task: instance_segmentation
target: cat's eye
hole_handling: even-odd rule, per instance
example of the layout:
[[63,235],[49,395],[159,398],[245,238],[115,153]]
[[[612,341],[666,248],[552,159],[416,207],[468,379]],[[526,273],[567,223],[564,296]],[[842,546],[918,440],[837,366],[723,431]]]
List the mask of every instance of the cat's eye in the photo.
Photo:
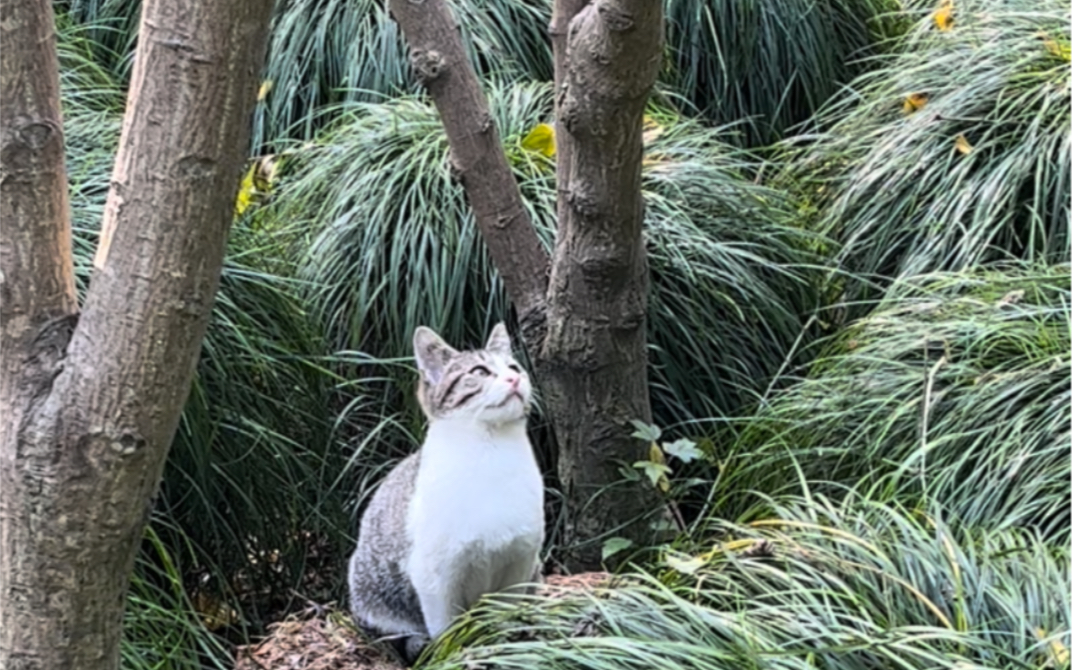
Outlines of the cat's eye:
[[469,374],[476,374],[483,377],[490,376],[491,372],[488,368],[482,365],[477,365],[470,369]]
[[520,367],[516,364],[511,364],[507,367],[512,371],[518,373],[522,372],[521,371]]

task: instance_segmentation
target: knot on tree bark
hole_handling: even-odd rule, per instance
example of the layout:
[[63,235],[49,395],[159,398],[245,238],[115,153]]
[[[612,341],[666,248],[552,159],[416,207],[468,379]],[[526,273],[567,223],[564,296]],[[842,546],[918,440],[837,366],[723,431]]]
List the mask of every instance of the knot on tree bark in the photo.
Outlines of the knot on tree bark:
[[602,212],[597,198],[586,189],[586,184],[583,182],[572,186],[566,194],[566,199],[571,208],[581,217],[585,219],[593,219],[599,217]]
[[36,387],[35,397],[47,394],[55,377],[62,371],[68,345],[79,318],[79,312],[51,319],[42,325],[36,334],[29,348],[25,362],[23,378]]
[[422,85],[426,85],[435,79],[440,75],[445,64],[445,60],[439,52],[433,50],[413,49],[410,60],[416,76],[418,80]]
[[52,141],[62,141],[62,135],[58,125],[51,121],[44,120],[28,121],[24,119],[17,126],[18,139],[26,146],[34,151],[39,151]]
[[611,31],[622,32],[631,29],[634,25],[634,20],[632,14],[625,11],[619,6],[608,3],[597,3],[596,8],[605,26]]

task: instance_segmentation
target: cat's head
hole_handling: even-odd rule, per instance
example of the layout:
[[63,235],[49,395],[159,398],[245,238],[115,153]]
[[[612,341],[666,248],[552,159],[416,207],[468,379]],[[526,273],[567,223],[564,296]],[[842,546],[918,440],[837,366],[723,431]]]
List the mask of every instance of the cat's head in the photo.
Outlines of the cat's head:
[[418,399],[428,419],[468,418],[490,424],[501,424],[523,420],[529,410],[532,397],[532,387],[528,376],[512,355],[510,338],[503,323],[499,323],[494,328],[483,350],[456,351],[428,327],[418,327],[414,334],[414,351],[420,378],[418,389]]

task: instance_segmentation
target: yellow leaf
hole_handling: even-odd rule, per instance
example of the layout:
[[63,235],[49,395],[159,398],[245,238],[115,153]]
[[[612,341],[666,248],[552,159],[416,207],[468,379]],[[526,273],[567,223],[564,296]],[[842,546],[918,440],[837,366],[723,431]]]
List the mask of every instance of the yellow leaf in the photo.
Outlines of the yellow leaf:
[[958,134],[955,139],[955,149],[962,154],[967,155],[973,152],[974,148],[963,134]]
[[255,178],[256,170],[256,164],[252,164],[241,182],[239,191],[237,195],[235,207],[235,215],[240,216],[246,211],[253,202],[256,194]]
[[542,154],[548,157],[553,157],[555,154],[555,141],[554,128],[548,124],[538,124],[522,140],[521,145],[524,149]]
[[945,32],[951,30],[954,24],[953,9],[953,0],[943,0],[939,7],[934,13],[933,18],[936,25],[939,30]]
[[260,157],[253,161],[242,180],[236,199],[235,208],[235,215],[240,216],[252,205],[262,201],[270,194],[277,178],[277,171],[284,157],[274,154],[269,154]]
[[221,600],[210,594],[203,592],[197,592],[191,601],[195,609],[202,617],[203,622],[209,630],[214,630],[237,623],[239,619],[238,613]]
[[656,464],[664,467],[659,469],[659,475],[656,484],[661,491],[667,492],[671,486],[666,474],[669,470],[665,465],[665,457],[663,451],[655,442],[651,442],[649,449],[649,461]]
[[1068,667],[1070,656],[1068,648],[1056,637],[1050,640],[1050,650],[1053,657],[1056,662],[1058,667]]
[[643,121],[642,143],[646,145],[658,138],[664,131],[666,128],[653,118],[646,115]]
[[665,558],[665,560],[668,566],[678,572],[684,574],[692,574],[705,565],[705,560],[701,557],[679,557],[669,553]]
[[1066,62],[1072,61],[1072,44],[1068,43],[1063,43],[1054,38],[1049,37],[1046,33],[1039,34],[1043,39],[1043,43],[1044,47],[1048,53]]
[[908,95],[905,99],[903,105],[903,110],[905,114],[911,114],[922,109],[927,103],[929,99],[929,95],[927,93],[917,92]]
[[273,80],[264,80],[261,85],[258,92],[257,99],[258,102],[265,100],[265,99],[272,89],[274,84]]
[[649,461],[660,464],[665,464],[665,457],[660,447],[655,442],[651,442],[649,449]]
[[[1049,649],[1053,661],[1056,662],[1057,667],[1065,667],[1069,664],[1070,656],[1069,649],[1063,644],[1059,638],[1056,636],[1050,640]],[[1047,636],[1046,630],[1040,627],[1035,630],[1038,640],[1043,641]]]

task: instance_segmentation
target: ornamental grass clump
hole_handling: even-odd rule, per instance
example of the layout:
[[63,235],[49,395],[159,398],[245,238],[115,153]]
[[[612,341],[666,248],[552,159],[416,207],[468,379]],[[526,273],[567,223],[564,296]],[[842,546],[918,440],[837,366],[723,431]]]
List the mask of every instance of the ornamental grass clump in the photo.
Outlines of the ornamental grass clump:
[[[961,0],[916,14],[921,17],[913,30],[895,43],[892,53],[877,57],[875,68],[857,78],[847,90],[835,96],[814,121],[819,130],[796,139],[788,173],[822,214],[821,228],[843,245],[838,258],[840,268],[883,284],[886,278],[968,268],[980,263],[1018,259],[1042,263],[1068,262],[1072,163],[1072,113],[1070,109],[1070,34],[1067,4],[1053,0],[1018,0],[1002,3]],[[846,286],[848,298],[875,297],[874,283],[848,280]]]

